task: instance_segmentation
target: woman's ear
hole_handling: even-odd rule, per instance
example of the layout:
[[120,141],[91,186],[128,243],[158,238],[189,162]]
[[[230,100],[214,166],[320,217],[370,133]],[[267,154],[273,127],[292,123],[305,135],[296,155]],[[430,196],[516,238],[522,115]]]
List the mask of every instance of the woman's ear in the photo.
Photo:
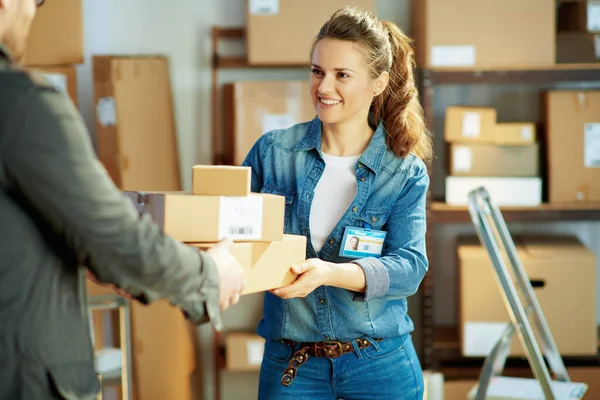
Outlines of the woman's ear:
[[387,86],[389,82],[390,77],[388,72],[384,71],[375,79],[374,84],[374,93],[373,91],[374,96],[378,96],[382,93],[383,93]]

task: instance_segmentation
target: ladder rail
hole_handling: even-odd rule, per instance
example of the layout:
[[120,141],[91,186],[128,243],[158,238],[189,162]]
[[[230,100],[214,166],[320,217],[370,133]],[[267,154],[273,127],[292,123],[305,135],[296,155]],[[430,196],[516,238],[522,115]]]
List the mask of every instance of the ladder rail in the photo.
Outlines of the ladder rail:
[[[545,364],[525,311],[519,299],[517,290],[502,257],[499,246],[494,234],[489,219],[485,217],[490,214],[490,197],[481,195],[487,192],[484,188],[480,188],[471,192],[468,197],[468,207],[475,229],[480,240],[484,245],[490,255],[497,279],[502,289],[502,296],[512,323],[515,328],[535,377],[539,382],[547,400],[556,400],[550,384],[551,379],[547,368]],[[528,280],[525,285],[530,285]],[[500,237],[504,234],[499,232]]]

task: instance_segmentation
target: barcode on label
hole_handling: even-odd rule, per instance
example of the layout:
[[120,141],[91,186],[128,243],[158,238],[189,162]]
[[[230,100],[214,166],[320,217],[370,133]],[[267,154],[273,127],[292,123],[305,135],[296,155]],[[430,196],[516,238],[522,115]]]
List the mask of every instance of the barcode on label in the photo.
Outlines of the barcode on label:
[[363,245],[364,251],[369,251],[370,249],[370,245],[368,244],[366,244],[364,246]]
[[250,235],[254,234],[254,230],[253,227],[230,227],[228,231],[229,235]]

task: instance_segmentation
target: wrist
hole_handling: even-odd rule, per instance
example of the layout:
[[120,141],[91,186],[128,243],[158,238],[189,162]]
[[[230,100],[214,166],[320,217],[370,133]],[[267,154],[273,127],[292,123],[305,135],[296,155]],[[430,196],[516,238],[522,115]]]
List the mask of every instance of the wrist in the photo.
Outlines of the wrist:
[[322,285],[325,286],[335,286],[335,277],[337,270],[337,266],[335,263],[329,262],[325,262],[326,267],[326,271],[324,275],[323,276],[323,280]]

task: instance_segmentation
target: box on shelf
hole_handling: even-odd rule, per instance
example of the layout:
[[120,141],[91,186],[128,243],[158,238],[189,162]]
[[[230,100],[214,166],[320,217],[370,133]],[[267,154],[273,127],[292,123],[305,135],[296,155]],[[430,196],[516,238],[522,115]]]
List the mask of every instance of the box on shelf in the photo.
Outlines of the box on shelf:
[[539,175],[539,148],[538,144],[534,144],[526,146],[500,146],[484,144],[450,144],[450,174],[454,176],[507,177],[535,177]]
[[[263,242],[251,242],[235,243],[230,251],[245,270],[247,284],[243,294],[248,294],[262,292],[285,286],[291,283],[296,279],[296,275],[291,272],[290,267],[295,264],[305,261],[306,249],[306,237],[286,234],[281,241]],[[208,248],[213,244],[207,243],[191,243],[189,244],[204,249]]]
[[549,203],[596,202],[600,201],[600,91],[550,91],[545,93],[543,104],[545,117],[547,150]]
[[251,193],[251,167],[229,166],[201,165],[197,165],[192,168],[192,195],[215,196],[249,196]]
[[259,371],[262,362],[264,351],[265,339],[255,334],[239,332],[226,333],[225,340],[226,370],[234,372]]
[[537,140],[537,132],[535,124],[530,122],[498,122],[496,124],[493,142],[497,145],[510,146],[525,146],[534,144]]
[[[598,348],[597,323],[597,285],[596,256],[575,237],[564,236],[514,237],[518,254],[532,285],[560,352],[564,355],[596,355]],[[463,356],[487,356],[510,320],[489,255],[476,238],[460,238],[457,249],[459,274],[459,328]],[[512,341],[510,354],[514,356],[525,355],[516,336]]]
[[141,213],[148,213],[166,234],[178,240],[185,242],[216,242],[228,236],[235,241],[277,241],[283,239],[285,203],[285,197],[268,194],[254,194],[244,197],[210,196],[196,196],[181,192],[141,192],[125,191],[124,195],[130,199]]
[[495,135],[497,113],[495,108],[487,107],[450,106],[446,108],[445,119],[445,140],[450,143],[493,143]]
[[417,60],[419,67],[432,68],[485,68],[551,66],[555,63],[555,3],[550,0],[531,0],[524,2],[520,0],[508,0],[493,2],[484,2],[477,0],[450,1],[446,0],[415,0],[413,4],[413,21]]
[[134,191],[154,190],[169,191],[181,189],[178,148],[175,128],[168,59],[160,56],[93,56],[93,71],[96,123],[97,149],[99,158],[115,183],[120,189]]
[[39,8],[33,21],[27,43],[27,47],[23,61],[23,65],[30,66],[39,66],[80,64],[84,63],[83,50],[83,15],[82,0],[54,0],[45,2],[43,7]]
[[308,81],[270,81],[266,82],[254,81],[247,82],[238,82],[224,85],[224,131],[226,164],[241,165],[254,144],[264,133],[273,130],[288,128],[296,124],[312,120],[316,114],[312,101]]
[[314,37],[318,34],[321,27],[337,10],[347,5],[355,6],[372,11],[375,11],[375,0],[282,0],[270,1],[248,0],[246,4],[247,8],[246,19],[247,23],[246,34],[248,60],[250,64],[265,65],[310,65],[310,51]]
[[446,176],[445,200],[448,205],[459,206],[464,206],[468,204],[468,194],[473,190],[482,186],[486,188],[494,202],[497,206],[530,207],[540,206],[542,202],[542,179],[539,177],[492,177],[450,176]]

